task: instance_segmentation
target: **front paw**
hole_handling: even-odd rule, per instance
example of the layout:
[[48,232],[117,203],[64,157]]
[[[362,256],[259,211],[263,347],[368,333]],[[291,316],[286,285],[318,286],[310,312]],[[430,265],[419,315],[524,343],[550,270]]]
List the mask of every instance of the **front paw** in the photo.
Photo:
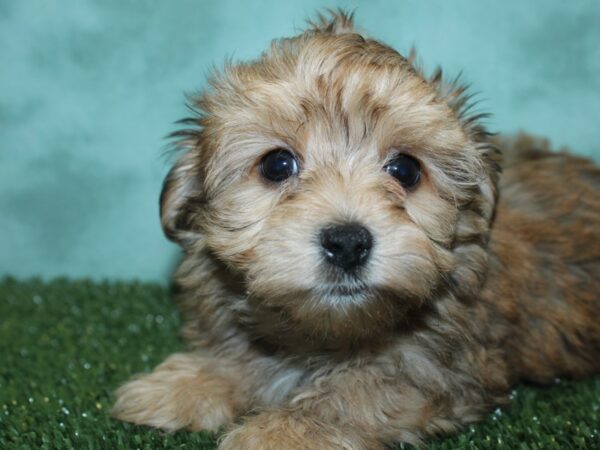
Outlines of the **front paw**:
[[187,354],[175,354],[168,358],[151,373],[144,375],[125,384],[116,391],[116,402],[111,411],[115,418],[140,425],[146,425],[170,431],[186,428],[193,430],[201,430],[216,431],[222,426],[232,421],[240,407],[236,400],[233,383],[213,371],[203,360]]
[[279,410],[265,412],[249,418],[241,425],[233,429],[224,436],[219,446],[219,450],[335,450],[339,449],[348,450],[381,450],[385,447],[375,440],[370,440],[359,434],[359,430],[340,428],[324,423],[319,420],[301,415],[301,413]]

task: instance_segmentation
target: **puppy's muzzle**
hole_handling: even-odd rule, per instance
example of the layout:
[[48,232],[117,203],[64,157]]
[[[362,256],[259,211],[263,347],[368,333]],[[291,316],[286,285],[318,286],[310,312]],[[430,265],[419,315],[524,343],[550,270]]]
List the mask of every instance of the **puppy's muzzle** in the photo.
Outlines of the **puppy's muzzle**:
[[369,230],[360,224],[354,223],[349,224],[331,225],[324,228],[321,232],[320,240],[324,251],[325,260],[332,265],[339,267],[346,271],[352,271],[364,265],[368,260],[373,244],[373,237]]

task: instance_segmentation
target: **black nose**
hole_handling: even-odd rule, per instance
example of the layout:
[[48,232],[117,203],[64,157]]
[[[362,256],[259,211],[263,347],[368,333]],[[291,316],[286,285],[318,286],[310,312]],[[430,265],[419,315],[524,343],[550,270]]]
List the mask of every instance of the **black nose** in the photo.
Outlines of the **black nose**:
[[328,262],[347,271],[354,269],[364,264],[368,259],[373,243],[373,238],[370,232],[364,227],[358,224],[345,224],[343,225],[331,225],[324,228],[321,232],[321,244],[324,249],[325,257]]

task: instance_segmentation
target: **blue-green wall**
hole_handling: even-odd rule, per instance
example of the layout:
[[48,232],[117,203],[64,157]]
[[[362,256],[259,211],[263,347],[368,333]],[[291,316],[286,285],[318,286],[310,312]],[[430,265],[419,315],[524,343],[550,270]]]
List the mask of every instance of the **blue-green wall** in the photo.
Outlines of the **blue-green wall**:
[[475,90],[482,92],[483,107],[495,113],[490,125],[494,130],[511,131],[522,129],[550,137],[556,145],[568,145],[576,152],[600,158],[600,1],[532,1],[515,0],[491,1],[296,1],[170,1],[78,0],[66,1],[0,0],[0,275],[8,273],[22,277],[41,274],[47,277],[58,275],[165,280],[177,257],[176,249],[163,238],[157,216],[157,201],[162,179],[167,169],[163,137],[174,128],[171,122],[186,115],[182,93],[203,87],[205,75],[213,64],[219,65],[226,55],[239,60],[257,55],[273,37],[294,34],[317,8],[337,5],[356,9],[357,23],[365,30],[405,52],[415,44],[427,68],[440,64],[455,75],[461,68]]

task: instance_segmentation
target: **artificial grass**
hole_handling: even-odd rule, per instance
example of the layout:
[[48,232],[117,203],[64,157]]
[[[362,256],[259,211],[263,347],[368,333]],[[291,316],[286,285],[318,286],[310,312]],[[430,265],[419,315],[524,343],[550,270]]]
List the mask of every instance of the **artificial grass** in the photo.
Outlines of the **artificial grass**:
[[[0,282],[0,449],[113,449],[117,448],[148,449],[174,448],[215,449],[215,436],[207,433],[180,432],[172,434],[122,423],[111,419],[108,414],[113,390],[134,373],[149,370],[169,354],[183,347],[178,337],[179,318],[168,298],[167,290],[157,285],[141,283],[72,281],[61,279],[46,283],[38,280],[21,281],[8,278]],[[463,449],[517,449],[521,450],[572,449],[600,449],[600,377],[576,382],[563,380],[548,388],[520,386],[513,391],[513,402],[507,409],[493,413],[485,422],[472,426],[460,434],[427,443],[429,448],[436,450]]]

